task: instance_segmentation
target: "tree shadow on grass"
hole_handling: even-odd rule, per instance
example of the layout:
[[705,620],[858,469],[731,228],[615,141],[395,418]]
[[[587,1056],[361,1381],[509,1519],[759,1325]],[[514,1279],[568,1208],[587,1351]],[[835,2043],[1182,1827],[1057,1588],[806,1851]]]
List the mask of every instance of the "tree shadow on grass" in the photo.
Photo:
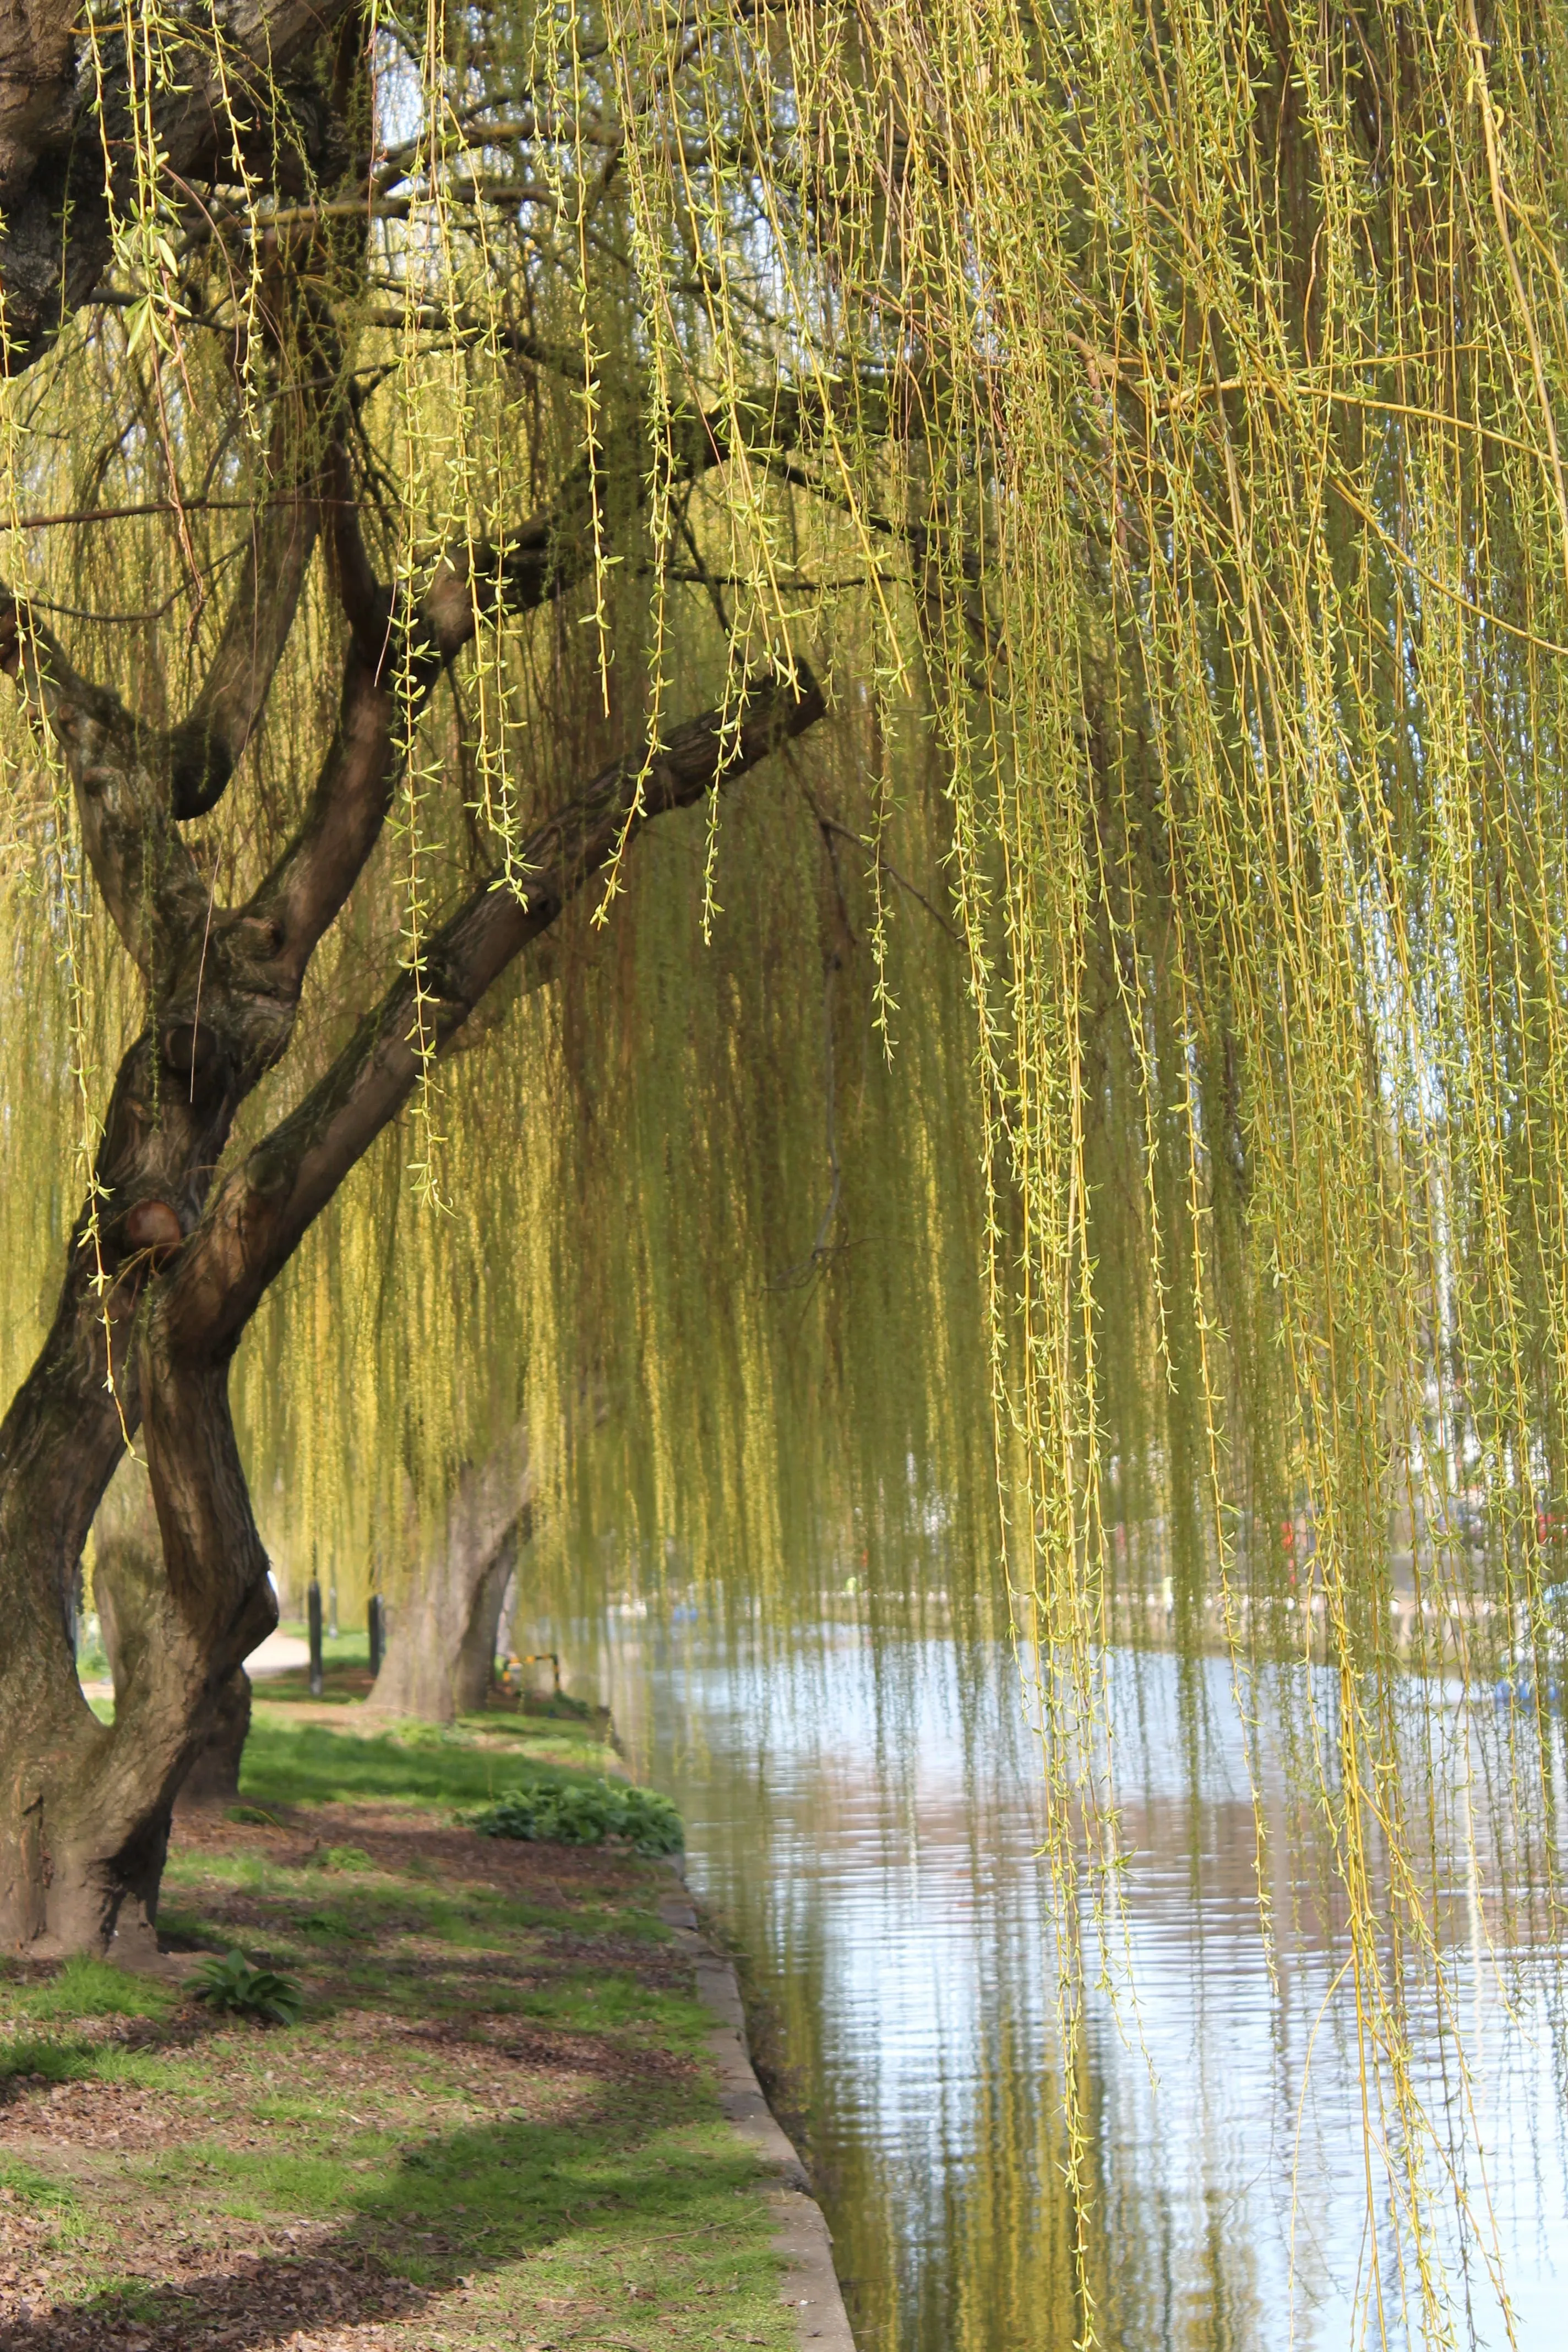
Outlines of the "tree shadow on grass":
[[[353,2210],[321,2233],[281,2209],[271,2232],[294,2234],[297,2242],[244,2253],[182,2277],[126,2273],[90,2295],[0,2320],[0,2352],[60,2352],[126,2342],[167,2352],[209,2344],[229,2352],[260,2352],[291,2336],[407,2321],[465,2286],[482,2292],[485,2276],[547,2249],[562,2236],[614,2217],[621,2231],[675,2235],[690,2229],[717,2193],[742,2190],[755,2179],[755,2161],[746,2150],[650,2149],[649,2143],[674,2120],[669,2096],[606,2083],[598,2097],[578,2109],[569,2127],[512,2116],[426,2139],[406,2151],[393,2175],[343,2200]],[[247,2199],[251,2208],[279,2204],[277,2194]]]
[[95,2034],[50,2032],[46,2022],[31,2032],[26,2025],[0,2045],[0,2117],[45,2086],[58,2087],[76,2084],[131,2087],[136,2084],[135,2063],[138,2060],[185,2056],[205,2041],[224,2032],[229,2021],[210,2011],[194,2005],[180,2008],[169,2019],[138,2021],[128,2029]]
[[[300,1821],[287,1813],[269,1832],[214,1852],[211,1867],[219,1872],[235,1852],[273,1875],[175,1887],[163,1921],[187,1948],[215,1948],[237,1943],[261,1964],[351,1974],[348,1983],[311,1982],[310,2008],[314,2015],[363,1996],[362,1959],[386,1966],[397,1939],[411,1936],[421,1942],[421,1969],[431,1941],[458,1955],[489,1953],[482,1966],[494,1969],[508,1940],[521,1931],[673,1983],[683,1971],[665,1948],[656,1904],[669,1884],[667,1874],[628,1853],[479,1838],[470,1829],[419,1821],[366,1820],[360,1809],[345,1807]],[[337,1853],[359,1857],[366,1868],[332,1866]],[[222,1837],[222,1824],[208,1830],[209,1844]],[[543,1955],[534,1950],[525,1965],[536,1969]],[[200,1848],[181,1858],[204,1863]]]

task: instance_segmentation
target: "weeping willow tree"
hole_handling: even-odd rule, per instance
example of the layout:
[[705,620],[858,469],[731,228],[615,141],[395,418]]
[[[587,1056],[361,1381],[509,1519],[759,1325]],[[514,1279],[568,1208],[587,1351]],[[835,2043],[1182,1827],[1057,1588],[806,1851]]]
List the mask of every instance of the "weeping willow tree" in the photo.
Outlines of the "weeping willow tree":
[[[229,1405],[229,1362],[259,1313],[240,1399],[296,1548],[345,1519],[344,1432],[390,1525],[411,1458],[453,1476],[491,1428],[522,1425],[550,1467],[557,1527],[632,1493],[637,1527],[793,1602],[781,1564],[821,1530],[768,1432],[811,1429],[812,1378],[837,1354],[842,1509],[983,1529],[988,1510],[1045,1752],[1082,2334],[1097,2327],[1078,2049],[1088,1988],[1081,1922],[1113,1911],[1120,1872],[1108,1660],[1157,1583],[1184,1653],[1223,1647],[1258,1737],[1297,1656],[1295,1743],[1345,1907],[1373,2152],[1396,2210],[1405,2325],[1440,2342],[1453,2319],[1430,2217],[1444,2151],[1411,2075],[1412,2003],[1452,2004],[1434,1860],[1447,1761],[1413,1686],[1511,1654],[1513,1697],[1492,1733],[1518,1879],[1558,1928],[1552,1724],[1568,1302],[1568,905],[1559,702],[1568,645],[1563,131],[1568,28],[1547,5],[611,5],[52,6],[0,9],[5,468],[8,936],[37,1017],[7,1022],[7,1150],[27,1181],[16,1228],[79,1191],[47,1337],[0,1431],[1,1919],[13,1945],[99,1948],[150,1933],[170,1800],[272,1605]],[[85,1711],[68,1633],[78,1559],[128,1444],[144,1448],[163,1554],[113,1600],[121,1658],[113,1731]],[[900,1353],[976,1268],[980,1343],[934,1344],[889,1404],[852,1336],[883,1309]],[[797,1362],[755,1300],[800,1286],[812,1317]],[[992,1426],[987,1508],[974,1500],[970,1383]],[[773,960],[738,961],[739,907]]]
[[[894,1591],[994,1625],[994,1506],[978,1267],[981,1222],[963,947],[942,878],[940,772],[926,746],[882,738],[871,700],[850,694],[795,775],[736,797],[713,844],[700,813],[647,841],[609,927],[580,906],[540,984],[444,1073],[438,1116],[453,1191],[441,1216],[421,1208],[405,1137],[395,1132],[313,1233],[263,1309],[236,1370],[237,1415],[273,1559],[297,1592],[312,1573],[358,1612],[372,1582],[392,1601],[392,1641],[375,1703],[395,1713],[447,1716],[483,1698],[501,1588],[514,1568],[531,1610],[582,1618],[630,1589],[684,1600],[700,1581],[715,1603],[783,1625],[810,1612],[826,1585],[874,1607]],[[878,970],[900,1005],[892,1055],[876,1025]],[[942,1600],[925,1590],[933,1534],[955,1560]],[[878,961],[877,873],[889,899]],[[705,633],[716,664],[723,643],[710,612]],[[702,938],[705,883],[720,909]],[[856,677],[839,643],[831,667]]]

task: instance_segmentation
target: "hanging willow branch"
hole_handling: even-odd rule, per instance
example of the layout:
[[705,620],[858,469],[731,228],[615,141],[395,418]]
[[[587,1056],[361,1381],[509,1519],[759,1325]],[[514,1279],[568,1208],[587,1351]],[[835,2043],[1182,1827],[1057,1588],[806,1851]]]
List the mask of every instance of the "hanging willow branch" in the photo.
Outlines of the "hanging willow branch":
[[[1439,2241],[1496,2255],[1458,2179],[1474,2116],[1427,2114],[1413,2084],[1413,2014],[1462,2038],[1439,1913],[1444,1822],[1469,1794],[1422,1694],[1455,1675],[1498,1800],[1500,1930],[1562,1941],[1552,1725],[1568,1447],[1568,829],[1565,770],[1568,48],[1546,0],[1038,9],[1026,0],[433,5],[420,21],[283,0],[64,11],[0,7],[7,656],[28,713],[6,741],[3,942],[33,993],[0,1045],[28,1178],[0,1198],[0,1240],[43,1283],[65,1169],[93,1170],[52,1345],[99,1451],[44,1559],[16,1539],[39,1643],[135,1407],[131,1327],[161,1331],[226,1249],[255,1335],[236,1360],[236,1400],[281,1558],[416,1559],[443,1487],[523,1424],[541,1497],[538,1570],[571,1599],[661,1575],[736,1580],[785,1628],[853,1575],[879,1626],[939,1580],[965,1633],[1010,1622],[1043,1738],[1080,2333],[1096,2336],[1092,2123],[1079,2091],[1097,1935],[1111,1935],[1126,1866],[1113,1777],[1115,1665],[1163,1588],[1193,1711],[1203,1654],[1228,1659],[1246,1736],[1293,1757],[1310,1832],[1288,1856],[1256,1821],[1259,1934],[1268,1945],[1310,1860],[1335,1885],[1365,2082],[1375,2288],[1433,2345],[1464,2324]],[[710,708],[713,761],[811,656],[847,681],[810,796],[686,793],[679,713]],[[452,1059],[471,973],[550,899],[552,978]],[[217,1517],[169,1516],[174,1582],[210,1584]],[[162,1449],[215,1403],[168,1373]],[[822,1274],[784,1313],[771,1276],[809,1262]],[[820,1259],[823,1135],[840,1246]],[[38,1335],[20,1318],[5,1361],[20,1381]],[[77,1704],[58,1642],[47,1707]],[[591,866],[593,920],[563,904]],[[176,1226],[130,1243],[154,1200]]]

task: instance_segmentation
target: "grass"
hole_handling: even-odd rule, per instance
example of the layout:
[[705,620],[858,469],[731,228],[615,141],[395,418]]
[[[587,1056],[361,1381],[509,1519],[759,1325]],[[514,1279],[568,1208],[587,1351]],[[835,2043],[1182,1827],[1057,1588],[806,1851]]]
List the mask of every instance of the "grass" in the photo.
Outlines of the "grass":
[[721,2118],[703,2053],[707,2020],[658,1911],[668,1871],[626,1853],[481,1840],[455,1818],[508,1784],[595,1775],[606,1760],[590,1725],[487,1717],[435,1741],[329,1727],[260,1706],[243,1781],[247,1819],[214,1821],[184,1834],[170,1854],[166,1911],[187,1946],[243,1952],[302,1983],[303,2021],[281,2030],[208,2015],[182,1988],[77,1961],[58,1972],[0,1975],[0,2334],[29,2305],[28,2346],[82,2344],[131,2326],[169,2352],[205,2336],[249,2345],[289,2337],[401,2352],[500,2344],[528,2352],[568,2343],[657,2352],[794,2342],[753,2161]]
[[411,1724],[364,1737],[353,1731],[352,1713],[341,1722],[296,1719],[293,1703],[274,1701],[269,1684],[268,1700],[256,1706],[240,1781],[244,1801],[258,1807],[295,1806],[354,1796],[471,1809],[489,1803],[507,1788],[543,1784],[587,1786],[616,1761],[593,1726],[571,1720],[517,1717],[465,1718],[449,1728]]
[[169,1989],[157,1981],[134,1976],[94,1959],[79,1958],[68,1960],[58,1972],[38,1982],[10,1988],[1,1999],[6,2014],[30,2021],[36,2020],[159,2017],[167,2013],[171,1997]]

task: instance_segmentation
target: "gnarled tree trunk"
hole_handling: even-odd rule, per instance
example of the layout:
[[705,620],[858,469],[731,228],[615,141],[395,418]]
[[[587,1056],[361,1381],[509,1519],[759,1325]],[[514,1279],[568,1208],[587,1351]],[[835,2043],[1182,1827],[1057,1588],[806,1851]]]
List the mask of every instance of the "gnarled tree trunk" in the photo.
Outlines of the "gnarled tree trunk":
[[[430,940],[420,974],[404,973],[299,1108],[208,1192],[236,1107],[286,1041],[305,967],[379,832],[395,765],[392,694],[352,658],[344,721],[300,835],[247,908],[179,920],[180,859],[165,850],[170,928],[195,971],[198,937],[208,962],[198,1024],[175,961],[159,1040],[141,1039],[121,1072],[99,1171],[112,1212],[94,1250],[85,1211],[50,1340],[0,1428],[0,1717],[7,1735],[0,1804],[0,1947],[43,1955],[86,1949],[139,1960],[154,1950],[156,1901],[175,1794],[233,1694],[240,1664],[277,1619],[228,1409],[227,1367],[250,1315],[338,1185],[414,1091],[422,1063],[412,1041],[416,994],[437,1051],[448,1045],[483,994],[641,824],[702,797],[816,722],[825,705],[805,672],[756,680],[742,719],[717,709],[675,731],[650,767],[637,754],[608,769],[523,845],[528,902],[490,876]],[[113,1603],[120,1675],[114,1727],[97,1723],[76,1680],[69,1604],[83,1541],[125,1442],[140,1427],[146,1449],[163,1558],[132,1565],[116,1580]],[[22,610],[13,608],[13,640],[69,753],[73,722]],[[145,772],[107,770],[104,730],[93,730],[87,749],[96,793],[158,793]],[[132,1118],[136,1075],[162,1046],[160,1100]],[[475,1591],[501,1599],[500,1528]],[[102,849],[112,904],[130,895],[120,859]],[[105,1307],[91,1276],[99,1262],[110,1276]],[[468,1633],[485,1638],[471,1605]]]
[[207,1733],[176,1793],[175,1809],[177,1812],[228,1804],[239,1796],[239,1772],[251,1722],[252,1685],[243,1666],[237,1666],[220,1687],[211,1708]]
[[526,1436],[521,1426],[479,1463],[467,1465],[454,1483],[420,1569],[394,1611],[386,1654],[368,1704],[382,1716],[444,1722],[483,1708],[490,1687],[500,1613],[507,1585],[531,1530],[531,1476]]
[[[365,147],[374,13],[359,0],[218,0],[172,23],[145,89],[120,33],[52,0],[0,0],[0,373],[29,367],[100,285],[151,169],[197,250],[215,225],[201,183],[310,202],[268,211],[262,278],[231,341],[238,402],[271,406],[265,477],[205,678],[179,722],[164,730],[79,672],[26,596],[0,591],[0,661],[68,778],[96,888],[144,985],[146,1022],[121,1063],[47,1342],[0,1424],[0,1950],[148,1953],[175,1793],[210,1739],[232,1748],[244,1725],[243,1661],[277,1617],[229,1412],[227,1368],[251,1314],[310,1224],[493,983],[648,818],[700,800],[816,721],[824,702],[806,673],[764,670],[743,693],[586,782],[435,929],[295,1111],[216,1182],[240,1106],[289,1048],[309,967],[373,855],[429,694],[481,628],[547,604],[595,572],[605,515],[647,501],[651,466],[642,403],[565,471],[544,506],[491,543],[463,532],[397,590],[378,580],[359,526],[360,499],[384,496],[331,307],[336,289],[358,309],[375,154]],[[318,543],[344,625],[337,722],[293,835],[244,904],[219,901],[226,856],[195,854],[181,828],[216,811],[264,711]],[[117,1702],[111,1727],[88,1708],[76,1676],[70,1620],[83,1542],[129,1439],[144,1444],[160,1544],[122,1559],[110,1580]],[[662,430],[668,467],[688,482],[726,460],[742,433],[770,450],[800,444],[822,413],[819,395],[766,385],[723,411],[671,410]],[[478,1576],[465,1626],[471,1665],[500,1568],[502,1525]],[[237,406],[226,448],[250,439]]]
[[[139,1457],[125,1454],[93,1525],[93,1594],[118,1706],[129,1701],[137,1619],[135,1595],[159,1581],[162,1572],[162,1539],[150,1480]],[[175,1798],[177,1810],[230,1802],[238,1796],[238,1775],[251,1716],[251,1687],[243,1665],[236,1667],[214,1701],[207,1737],[195,1754]],[[127,1639],[132,1643],[132,1657],[127,1657]]]

